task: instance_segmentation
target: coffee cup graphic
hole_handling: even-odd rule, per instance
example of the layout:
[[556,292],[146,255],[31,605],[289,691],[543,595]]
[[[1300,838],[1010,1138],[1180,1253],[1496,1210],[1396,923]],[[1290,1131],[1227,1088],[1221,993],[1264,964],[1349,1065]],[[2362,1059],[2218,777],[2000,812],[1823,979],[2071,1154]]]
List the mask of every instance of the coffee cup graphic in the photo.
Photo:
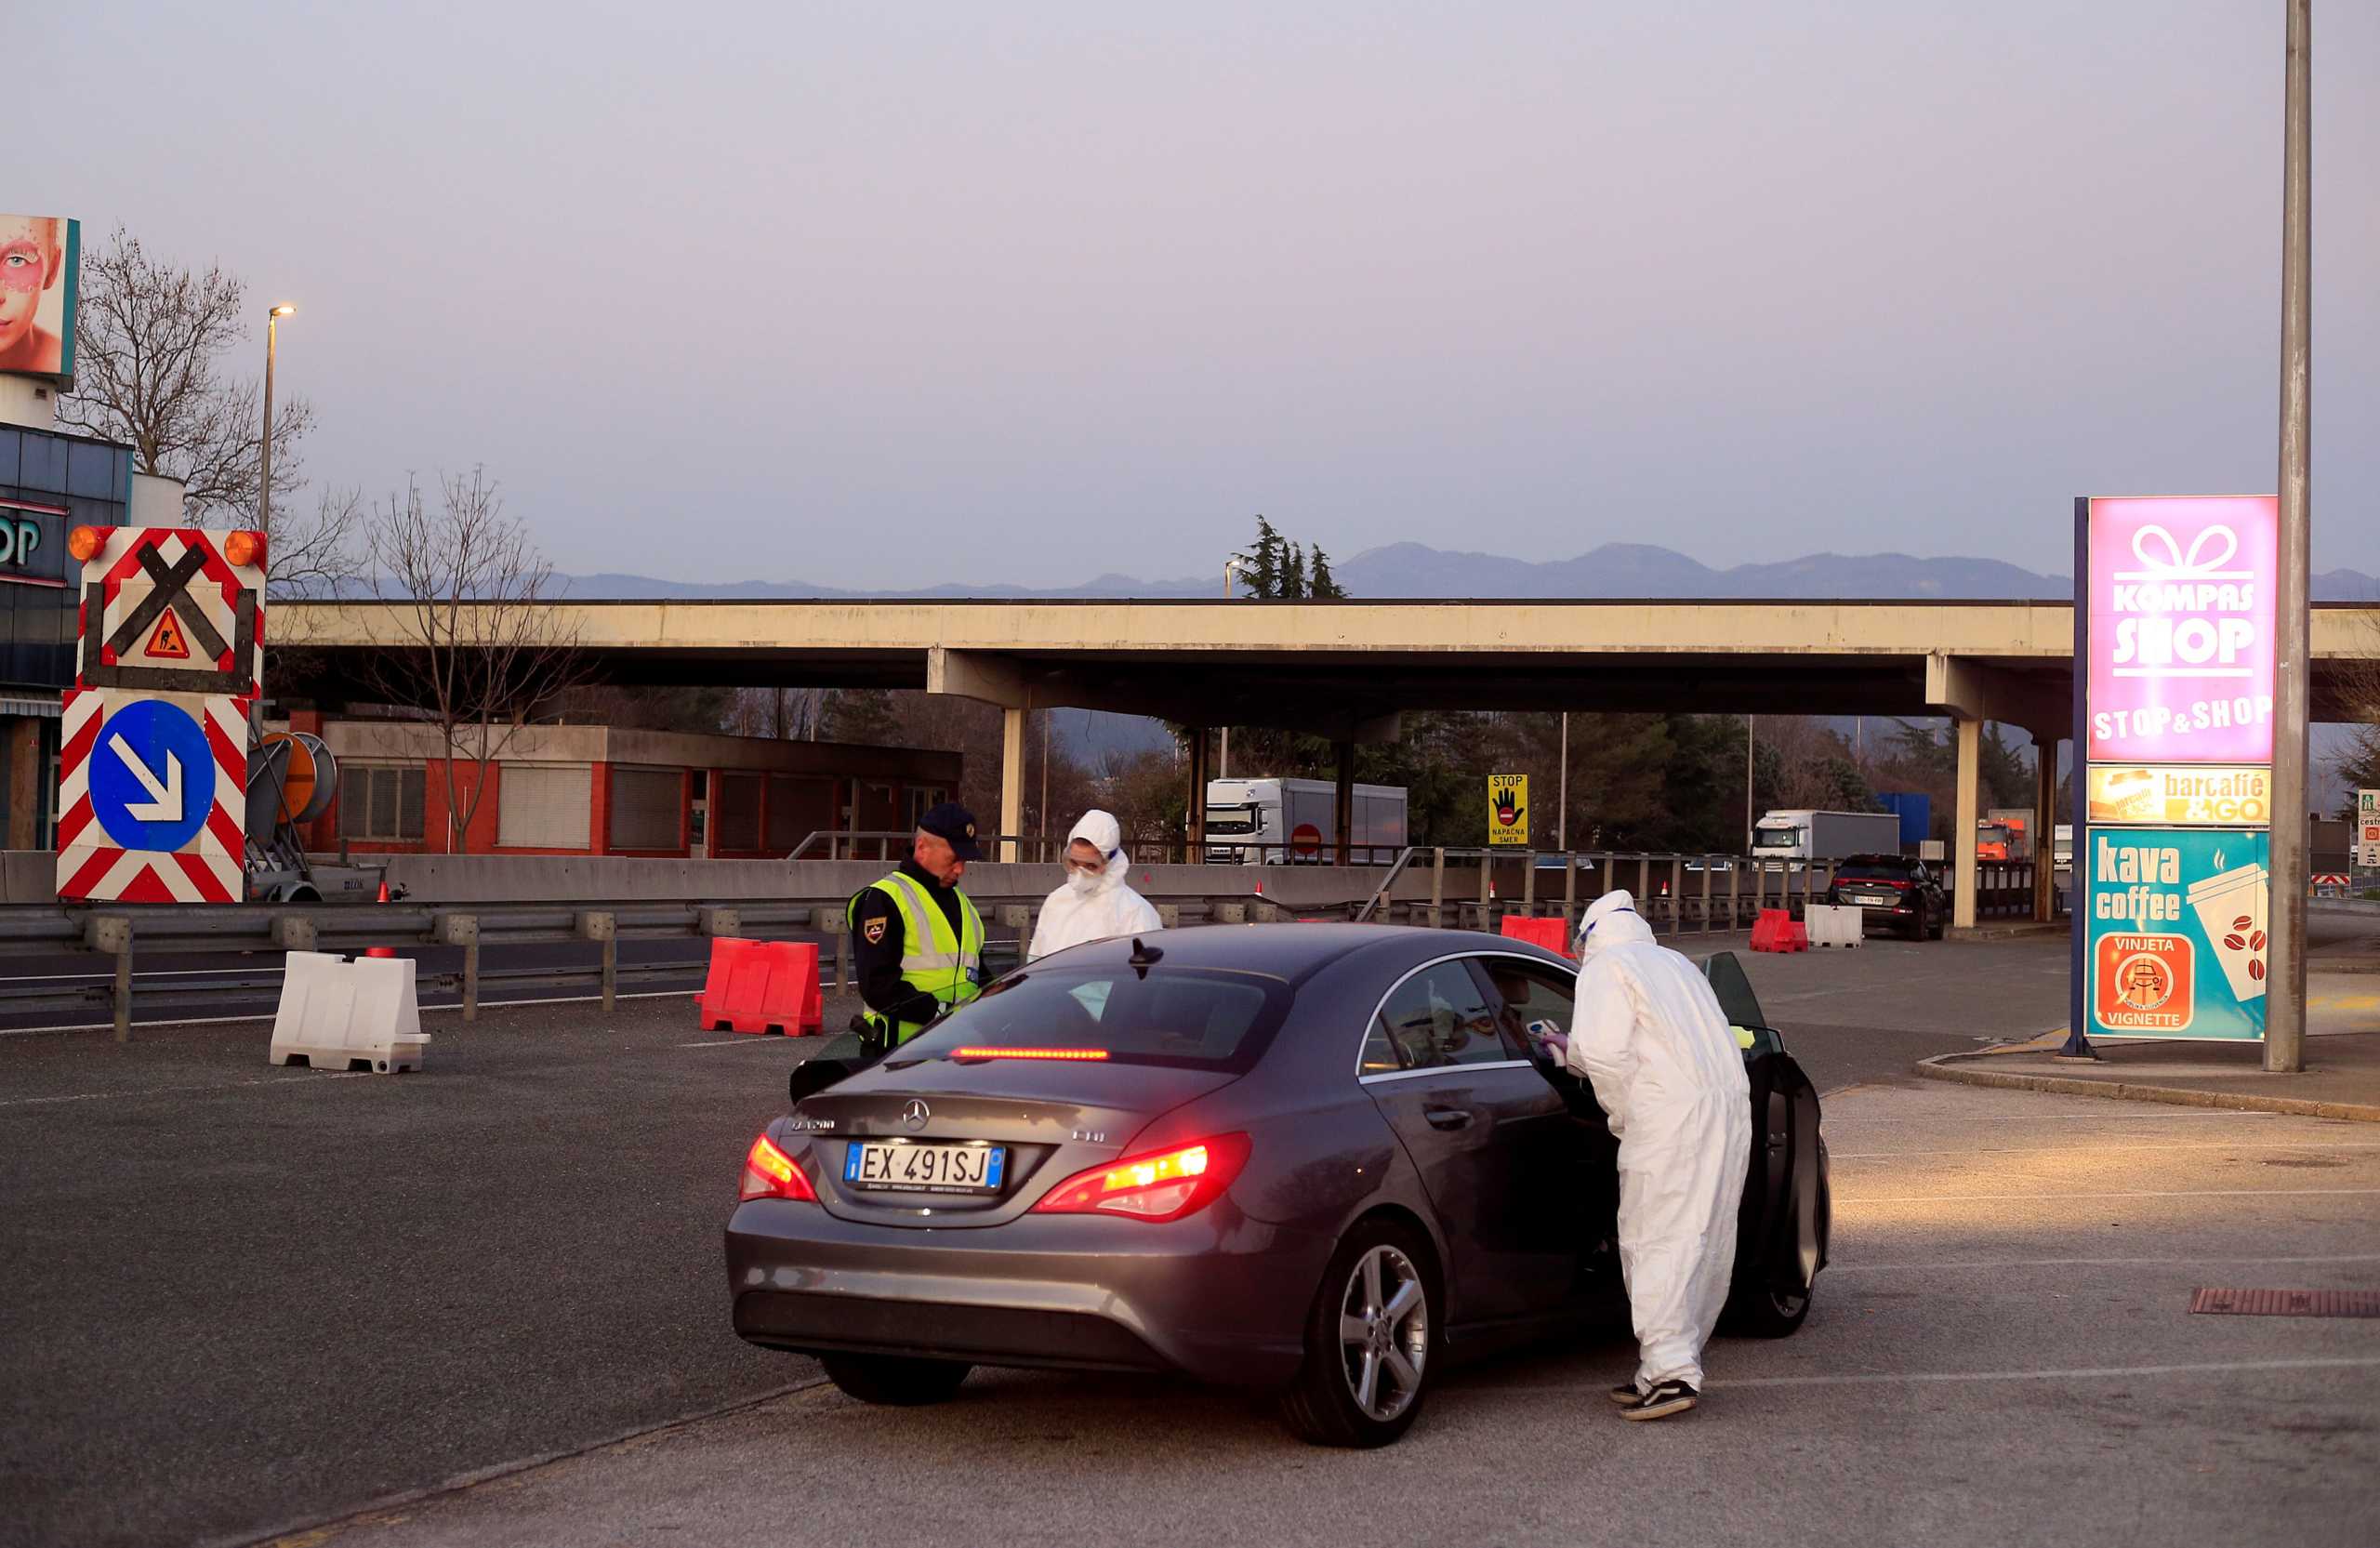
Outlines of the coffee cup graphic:
[[[2218,959],[2235,999],[2243,1003],[2264,997],[2266,990],[2266,962],[2268,875],[2263,864],[2254,862],[2215,874],[2191,886],[2186,895]],[[2213,858],[2218,869],[2223,863],[2219,851]]]

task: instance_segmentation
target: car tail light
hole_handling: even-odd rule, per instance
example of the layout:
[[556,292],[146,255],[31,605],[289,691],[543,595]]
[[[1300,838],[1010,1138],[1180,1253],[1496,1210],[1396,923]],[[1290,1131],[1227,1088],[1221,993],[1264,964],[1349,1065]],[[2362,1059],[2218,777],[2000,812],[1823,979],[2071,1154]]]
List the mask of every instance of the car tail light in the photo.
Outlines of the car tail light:
[[770,1197],[811,1203],[817,1201],[814,1191],[800,1167],[763,1134],[756,1138],[747,1155],[739,1190],[739,1201]]
[[951,1051],[948,1057],[954,1060],[992,1059],[999,1058],[1075,1062],[1098,1062],[1109,1059],[1109,1050],[1098,1048],[1009,1048],[986,1046],[963,1046]]
[[1247,1135],[1236,1133],[1213,1137],[1161,1151],[1129,1157],[1077,1173],[1057,1185],[1034,1207],[1034,1212],[1108,1213],[1155,1223],[1176,1220],[1219,1198],[1242,1168],[1250,1149]]

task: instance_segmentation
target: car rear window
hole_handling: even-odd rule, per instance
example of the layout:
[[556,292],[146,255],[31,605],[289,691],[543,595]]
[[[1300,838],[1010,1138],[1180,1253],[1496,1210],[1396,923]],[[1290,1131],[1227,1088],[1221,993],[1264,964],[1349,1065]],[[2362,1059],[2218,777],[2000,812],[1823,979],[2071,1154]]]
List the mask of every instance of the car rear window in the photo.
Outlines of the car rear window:
[[1911,867],[1905,863],[1844,863],[1836,873],[1836,880],[1905,880],[1911,875]]
[[1133,968],[1120,964],[1111,968],[1044,968],[1012,974],[901,1049],[902,1057],[945,1056],[962,1047],[1031,1051],[1096,1051],[1110,1062],[1241,1072],[1251,1066],[1283,1019],[1291,999],[1287,984],[1269,975],[1207,969]]

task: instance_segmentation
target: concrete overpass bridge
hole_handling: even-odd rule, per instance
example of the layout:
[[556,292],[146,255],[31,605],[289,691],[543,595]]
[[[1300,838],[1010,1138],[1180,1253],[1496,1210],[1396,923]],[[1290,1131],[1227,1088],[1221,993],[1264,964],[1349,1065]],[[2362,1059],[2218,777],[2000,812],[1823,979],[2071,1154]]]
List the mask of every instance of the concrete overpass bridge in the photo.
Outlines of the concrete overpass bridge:
[[[1340,742],[1342,783],[1350,780],[1352,744],[1395,739],[1399,711],[1429,708],[1950,716],[1958,728],[1958,834],[1976,830],[1981,722],[2015,723],[2047,749],[2072,738],[2074,622],[2070,603],[2047,602],[1467,601],[564,601],[549,603],[558,636],[575,641],[602,679],[623,683],[906,688],[973,697],[1004,709],[1001,831],[1021,826],[1025,713],[1035,708],[1084,708],[1157,716],[1191,725],[1284,726]],[[305,647],[326,682],[350,675],[363,655],[416,644],[403,603],[340,602],[277,603],[271,618],[276,644]],[[2313,611],[2314,718],[2340,719],[2353,676],[2380,659],[2380,604],[2318,604]],[[2036,797],[2038,832],[2054,823],[2055,758],[2046,759]],[[463,604],[456,638],[484,639],[496,624],[489,610]],[[1974,898],[1972,841],[1956,847],[1963,916]],[[1203,788],[1205,738],[1193,738],[1193,788]],[[2037,906],[2047,917],[2050,881],[2043,867]]]

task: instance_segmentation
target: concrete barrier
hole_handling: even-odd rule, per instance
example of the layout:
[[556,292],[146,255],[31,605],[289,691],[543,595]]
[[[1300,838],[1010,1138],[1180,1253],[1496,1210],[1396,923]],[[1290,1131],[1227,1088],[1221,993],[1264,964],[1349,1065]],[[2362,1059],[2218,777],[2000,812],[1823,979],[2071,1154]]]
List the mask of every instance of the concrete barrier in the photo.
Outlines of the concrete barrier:
[[294,950],[286,955],[282,994],[274,1025],[268,1062],[282,1066],[301,1056],[311,1068],[347,1071],[360,1062],[377,1074],[421,1068],[429,1036],[420,1031],[415,964],[411,959],[348,959],[329,954]]
[[1814,948],[1835,946],[1853,948],[1860,946],[1864,939],[1864,910],[1857,906],[1812,904],[1805,907],[1805,920],[1809,946]]

